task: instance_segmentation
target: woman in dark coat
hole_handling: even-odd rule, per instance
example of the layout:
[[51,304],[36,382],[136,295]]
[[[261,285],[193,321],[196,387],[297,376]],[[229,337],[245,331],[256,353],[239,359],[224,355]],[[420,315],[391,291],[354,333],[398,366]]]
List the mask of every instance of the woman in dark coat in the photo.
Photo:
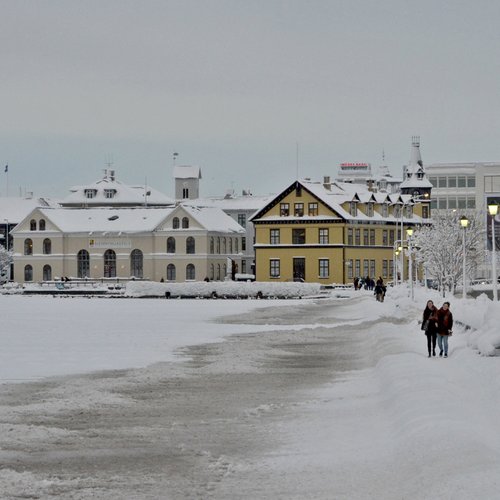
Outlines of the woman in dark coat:
[[425,331],[427,339],[428,357],[431,357],[431,347],[432,349],[432,355],[435,356],[436,354],[435,349],[436,345],[438,322],[438,311],[432,300],[428,300],[425,308],[423,312],[423,317],[421,329]]
[[448,357],[448,337],[452,334],[453,320],[453,316],[449,308],[451,303],[445,302],[442,307],[438,311],[438,324],[437,339],[440,350],[439,356],[443,356],[444,352],[444,357]]

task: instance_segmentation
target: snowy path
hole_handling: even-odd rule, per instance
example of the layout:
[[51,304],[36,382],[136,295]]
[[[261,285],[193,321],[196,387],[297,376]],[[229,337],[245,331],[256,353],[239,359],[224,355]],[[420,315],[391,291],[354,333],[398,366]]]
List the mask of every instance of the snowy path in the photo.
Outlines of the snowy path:
[[[38,383],[0,386],[0,498],[81,499],[189,499],[193,498],[242,499],[438,499],[499,498],[500,440],[496,427],[499,412],[500,358],[483,358],[466,345],[466,335],[457,327],[451,341],[450,359],[426,358],[425,338],[416,325],[420,304],[390,296],[384,304],[376,304],[371,295],[361,294],[348,301],[304,302],[243,313],[225,320],[225,327],[234,326],[239,333],[226,341],[184,348],[185,363],[159,363],[144,369],[101,372],[86,376],[49,379]],[[269,327],[273,321],[281,330],[250,333],[252,324]],[[249,323],[243,332],[237,324]]]

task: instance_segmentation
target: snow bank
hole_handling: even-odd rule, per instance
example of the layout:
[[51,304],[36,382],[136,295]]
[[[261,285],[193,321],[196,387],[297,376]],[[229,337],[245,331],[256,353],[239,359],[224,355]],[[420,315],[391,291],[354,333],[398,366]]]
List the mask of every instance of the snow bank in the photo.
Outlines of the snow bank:
[[321,292],[321,285],[308,283],[286,282],[273,283],[255,282],[236,282],[232,281],[222,282],[193,282],[177,283],[139,282],[132,281],[127,284],[125,295],[131,297],[198,297],[202,298],[233,297],[261,298],[268,297],[293,298],[317,295]]

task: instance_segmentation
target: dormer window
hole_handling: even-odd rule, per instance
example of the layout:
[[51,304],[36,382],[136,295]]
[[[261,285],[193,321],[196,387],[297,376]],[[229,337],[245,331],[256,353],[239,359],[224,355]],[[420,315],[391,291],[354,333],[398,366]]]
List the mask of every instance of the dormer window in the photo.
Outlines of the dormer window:
[[297,217],[303,217],[304,215],[304,204],[302,203],[295,203],[294,211],[294,215]]
[[387,217],[388,215],[388,205],[387,203],[383,203],[382,206],[382,215],[383,217]]
[[357,215],[357,202],[353,201],[351,201],[350,204],[350,215],[354,217],[358,216]]
[[285,217],[289,216],[290,210],[289,204],[287,203],[281,203],[280,206],[280,216]]
[[401,215],[401,206],[399,205],[394,205],[394,208],[393,213],[395,218],[399,218]]
[[104,189],[104,195],[106,199],[111,199],[115,196],[117,191],[114,189]]
[[84,194],[87,199],[91,199],[96,197],[97,193],[97,190],[95,189],[85,189],[84,192]]
[[405,208],[405,217],[408,218],[412,218],[413,216],[413,205],[406,205]]
[[372,217],[373,217],[374,213],[374,206],[373,202],[369,202],[368,204],[367,202],[367,216]]

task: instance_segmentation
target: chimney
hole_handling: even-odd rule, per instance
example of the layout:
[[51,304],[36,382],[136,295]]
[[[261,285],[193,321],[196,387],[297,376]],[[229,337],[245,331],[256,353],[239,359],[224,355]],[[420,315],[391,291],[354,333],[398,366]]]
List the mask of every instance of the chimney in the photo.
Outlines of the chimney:
[[331,190],[331,183],[330,176],[324,176],[323,183],[324,188],[328,190]]

